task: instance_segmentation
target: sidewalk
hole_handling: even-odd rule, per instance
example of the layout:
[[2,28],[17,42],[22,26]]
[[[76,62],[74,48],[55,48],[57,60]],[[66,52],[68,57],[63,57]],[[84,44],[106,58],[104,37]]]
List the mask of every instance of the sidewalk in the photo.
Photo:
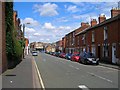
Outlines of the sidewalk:
[[10,69],[6,71],[6,72],[2,74],[2,88],[30,88],[28,89],[32,88],[30,89],[35,88],[41,88],[40,85],[39,81],[35,67],[34,62],[33,64],[33,59],[31,55],[27,55],[29,56],[25,56],[25,60],[24,58],[23,61],[13,69]]
[[120,70],[120,67],[117,65],[113,65],[108,63],[100,62],[99,65],[106,67],[112,68]]

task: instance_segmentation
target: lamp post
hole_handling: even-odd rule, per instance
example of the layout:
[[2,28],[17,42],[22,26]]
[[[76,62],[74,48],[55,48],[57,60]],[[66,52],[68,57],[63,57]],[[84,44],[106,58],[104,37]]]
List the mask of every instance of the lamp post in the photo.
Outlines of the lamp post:
[[25,25],[28,24],[26,25],[30,24],[28,21],[27,23],[23,24],[23,44],[22,42],[23,50],[23,59],[25,55],[24,56],[25,52]]
[[24,46],[25,42],[24,44],[25,38],[24,39],[25,28],[25,24],[23,24],[23,38],[22,38],[23,40],[22,44],[23,54],[23,59],[24,57],[24,52],[25,44]]

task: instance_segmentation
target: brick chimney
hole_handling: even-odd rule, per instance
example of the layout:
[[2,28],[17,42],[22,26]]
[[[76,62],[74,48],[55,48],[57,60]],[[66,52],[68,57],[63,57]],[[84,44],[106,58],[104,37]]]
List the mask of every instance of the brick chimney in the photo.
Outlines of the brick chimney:
[[120,8],[115,7],[117,8],[112,8],[111,11],[111,18],[117,16],[119,13],[120,15]]
[[81,27],[85,26],[89,26],[89,25],[88,21],[87,23],[83,22],[81,23]]
[[106,20],[106,19],[105,15],[101,14],[98,19],[99,20],[99,24],[100,23]]
[[97,26],[97,22],[96,19],[92,19],[91,22],[91,27],[95,26],[96,24]]

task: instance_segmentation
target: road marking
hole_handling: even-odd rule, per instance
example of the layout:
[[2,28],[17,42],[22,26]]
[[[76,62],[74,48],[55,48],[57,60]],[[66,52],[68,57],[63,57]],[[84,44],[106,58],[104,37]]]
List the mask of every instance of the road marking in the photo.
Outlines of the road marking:
[[75,69],[79,70],[79,68],[75,67]]
[[103,77],[100,76],[93,73],[87,72],[90,74],[97,77],[107,81],[111,83],[112,83],[112,81]]
[[87,86],[83,85],[81,85],[77,86],[83,90],[89,90]]
[[38,69],[38,67],[35,61],[36,60],[33,60],[36,68],[39,80],[41,84],[42,89],[45,90],[45,87],[40,73]]

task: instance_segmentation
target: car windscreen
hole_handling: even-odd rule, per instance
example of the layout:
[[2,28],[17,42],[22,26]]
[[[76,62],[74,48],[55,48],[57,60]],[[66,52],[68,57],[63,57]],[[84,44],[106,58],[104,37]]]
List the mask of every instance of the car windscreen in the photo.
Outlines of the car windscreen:
[[80,56],[80,54],[75,54],[75,56]]
[[88,58],[94,58],[95,57],[93,53],[87,53],[85,56]]

